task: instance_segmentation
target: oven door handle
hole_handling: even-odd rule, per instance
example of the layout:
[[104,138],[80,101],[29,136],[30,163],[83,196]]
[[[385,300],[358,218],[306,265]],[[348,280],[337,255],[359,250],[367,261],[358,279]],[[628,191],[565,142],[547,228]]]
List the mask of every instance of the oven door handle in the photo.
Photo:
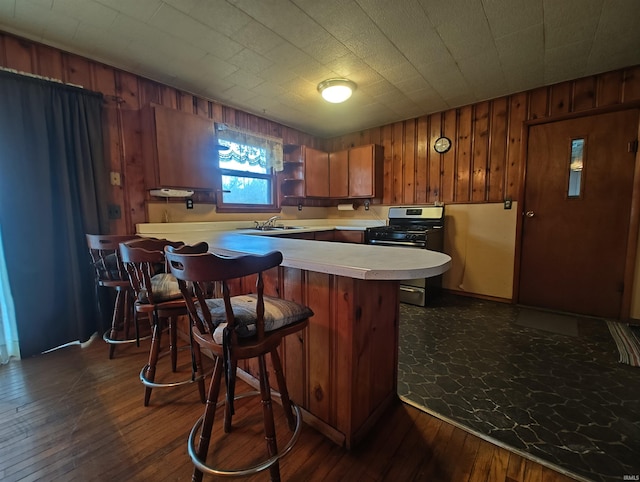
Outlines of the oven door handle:
[[424,293],[425,289],[424,288],[412,287],[405,285],[400,285],[400,290],[405,292],[412,293]]
[[369,240],[369,244],[373,245],[390,246],[401,246],[405,247],[424,248],[426,244],[412,242],[392,241]]

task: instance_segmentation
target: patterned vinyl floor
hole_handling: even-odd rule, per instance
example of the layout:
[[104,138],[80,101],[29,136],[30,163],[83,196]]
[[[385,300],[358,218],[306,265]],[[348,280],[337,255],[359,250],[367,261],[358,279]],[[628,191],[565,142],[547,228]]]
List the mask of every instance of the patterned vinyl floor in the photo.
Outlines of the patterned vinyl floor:
[[444,294],[425,308],[401,304],[398,394],[410,402],[502,445],[533,457],[580,479],[598,481],[637,480],[640,473],[640,369],[618,363],[618,352],[605,322],[597,319],[569,317],[535,312],[513,305]]

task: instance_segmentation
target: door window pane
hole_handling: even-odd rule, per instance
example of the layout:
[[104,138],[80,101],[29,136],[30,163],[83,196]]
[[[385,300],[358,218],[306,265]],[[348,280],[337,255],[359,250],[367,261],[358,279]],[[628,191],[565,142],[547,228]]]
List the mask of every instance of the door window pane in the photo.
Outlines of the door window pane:
[[568,197],[579,197],[581,194],[582,173],[584,165],[584,159],[583,155],[585,142],[585,139],[582,138],[578,139],[573,139],[571,142],[571,151],[569,167]]

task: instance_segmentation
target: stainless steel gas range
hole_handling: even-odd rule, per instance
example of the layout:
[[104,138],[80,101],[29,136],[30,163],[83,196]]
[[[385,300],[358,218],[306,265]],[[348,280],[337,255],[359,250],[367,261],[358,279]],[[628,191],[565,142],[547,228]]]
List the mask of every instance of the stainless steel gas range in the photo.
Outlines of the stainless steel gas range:
[[[382,226],[367,228],[365,232],[365,242],[372,245],[397,246],[418,249],[426,249],[443,252],[444,242],[444,205],[439,205],[394,207],[389,209],[387,226]],[[415,305],[424,306],[441,292],[442,277],[438,276],[433,278],[408,280],[402,281],[400,285],[400,301]]]

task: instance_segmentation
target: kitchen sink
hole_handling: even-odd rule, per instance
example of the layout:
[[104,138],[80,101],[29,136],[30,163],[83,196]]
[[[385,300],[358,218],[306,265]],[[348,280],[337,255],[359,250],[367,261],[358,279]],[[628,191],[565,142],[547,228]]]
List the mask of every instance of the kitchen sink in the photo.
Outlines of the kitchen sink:
[[297,226],[259,226],[261,227],[257,227],[247,228],[251,230],[264,231],[278,231],[296,229],[303,229],[303,227]]

